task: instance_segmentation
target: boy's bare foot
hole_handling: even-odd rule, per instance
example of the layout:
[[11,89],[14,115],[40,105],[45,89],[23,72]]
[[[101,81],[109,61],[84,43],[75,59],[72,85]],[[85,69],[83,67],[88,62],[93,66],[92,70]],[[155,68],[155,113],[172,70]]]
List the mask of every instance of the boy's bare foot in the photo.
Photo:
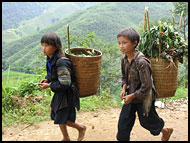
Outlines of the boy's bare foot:
[[69,135],[68,137],[64,137],[62,141],[70,141]]
[[162,130],[165,130],[161,133],[163,133],[162,136],[161,140],[164,141],[168,141],[173,131],[173,128],[166,128]]
[[83,126],[83,129],[79,131],[78,141],[82,141],[84,138],[85,133],[86,129],[86,126]]

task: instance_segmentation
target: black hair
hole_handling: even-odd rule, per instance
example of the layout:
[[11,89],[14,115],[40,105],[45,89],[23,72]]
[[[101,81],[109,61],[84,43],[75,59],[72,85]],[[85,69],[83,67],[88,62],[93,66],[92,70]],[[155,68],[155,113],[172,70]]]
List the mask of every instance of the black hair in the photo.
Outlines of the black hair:
[[140,35],[139,34],[135,29],[131,28],[127,28],[125,29],[124,29],[120,32],[118,33],[117,38],[117,39],[121,36],[128,37],[128,38],[132,43],[136,41],[137,41],[137,44],[135,48],[136,48],[138,44],[140,39]]
[[62,45],[60,37],[54,32],[49,32],[44,35],[43,36],[41,39],[41,45],[42,43],[46,43],[46,44],[54,46],[56,49],[57,56],[59,57],[63,56],[62,47]]

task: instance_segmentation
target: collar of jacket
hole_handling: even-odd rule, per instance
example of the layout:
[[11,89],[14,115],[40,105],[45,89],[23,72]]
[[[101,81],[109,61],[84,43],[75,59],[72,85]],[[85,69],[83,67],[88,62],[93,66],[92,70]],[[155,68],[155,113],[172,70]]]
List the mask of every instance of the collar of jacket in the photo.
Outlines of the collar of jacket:
[[50,58],[47,56],[47,63],[51,64],[52,65],[56,62],[57,58],[58,58],[56,52],[55,52],[53,56]]
[[[143,53],[137,50],[136,49],[136,53],[132,60],[136,60],[136,59],[140,53],[141,54],[143,55]],[[127,59],[127,55],[124,55],[124,59],[128,60]]]

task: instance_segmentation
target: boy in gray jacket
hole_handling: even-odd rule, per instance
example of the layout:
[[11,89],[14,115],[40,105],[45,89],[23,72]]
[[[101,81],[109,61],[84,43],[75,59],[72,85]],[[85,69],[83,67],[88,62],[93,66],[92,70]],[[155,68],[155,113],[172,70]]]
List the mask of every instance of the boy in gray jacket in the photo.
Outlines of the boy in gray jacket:
[[[117,36],[119,46],[120,50],[124,55],[121,66],[122,70],[122,90],[120,96],[121,99],[125,101],[121,111],[118,123],[118,127],[117,140],[122,141],[130,141],[130,133],[134,125],[136,117],[135,113],[137,112],[141,126],[150,131],[151,135],[159,135],[162,131],[162,141],[168,141],[173,131],[173,128],[164,128],[164,123],[163,119],[159,117],[155,109],[154,103],[156,96],[156,91],[153,84],[152,71],[150,65],[150,61],[146,58],[144,56],[141,52],[135,49],[138,44],[140,37],[138,33],[132,28],[128,28],[121,31]],[[127,92],[127,96],[125,96],[126,94]]]

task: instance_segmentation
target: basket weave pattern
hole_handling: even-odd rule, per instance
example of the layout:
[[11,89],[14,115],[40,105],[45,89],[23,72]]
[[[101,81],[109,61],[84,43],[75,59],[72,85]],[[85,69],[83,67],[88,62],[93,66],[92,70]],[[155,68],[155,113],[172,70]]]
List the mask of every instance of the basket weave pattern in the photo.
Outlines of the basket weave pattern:
[[[75,74],[80,94],[80,97],[84,97],[96,94],[98,90],[99,84],[99,80],[101,68],[101,62],[102,54],[100,51],[96,50],[94,50],[96,54],[94,55],[96,56],[88,57],[81,57],[73,55],[68,54],[66,50],[65,53],[65,55],[71,60]],[[85,49],[86,50],[92,51],[94,49],[86,48],[71,48],[71,52],[74,53],[83,53]]]
[[175,64],[175,66],[169,66],[170,64],[170,62],[159,58],[160,59],[151,58],[151,63],[152,71],[155,87],[158,93],[158,94],[157,98],[161,98],[170,97],[174,96],[177,88],[177,83],[178,65],[178,61],[174,62]]

